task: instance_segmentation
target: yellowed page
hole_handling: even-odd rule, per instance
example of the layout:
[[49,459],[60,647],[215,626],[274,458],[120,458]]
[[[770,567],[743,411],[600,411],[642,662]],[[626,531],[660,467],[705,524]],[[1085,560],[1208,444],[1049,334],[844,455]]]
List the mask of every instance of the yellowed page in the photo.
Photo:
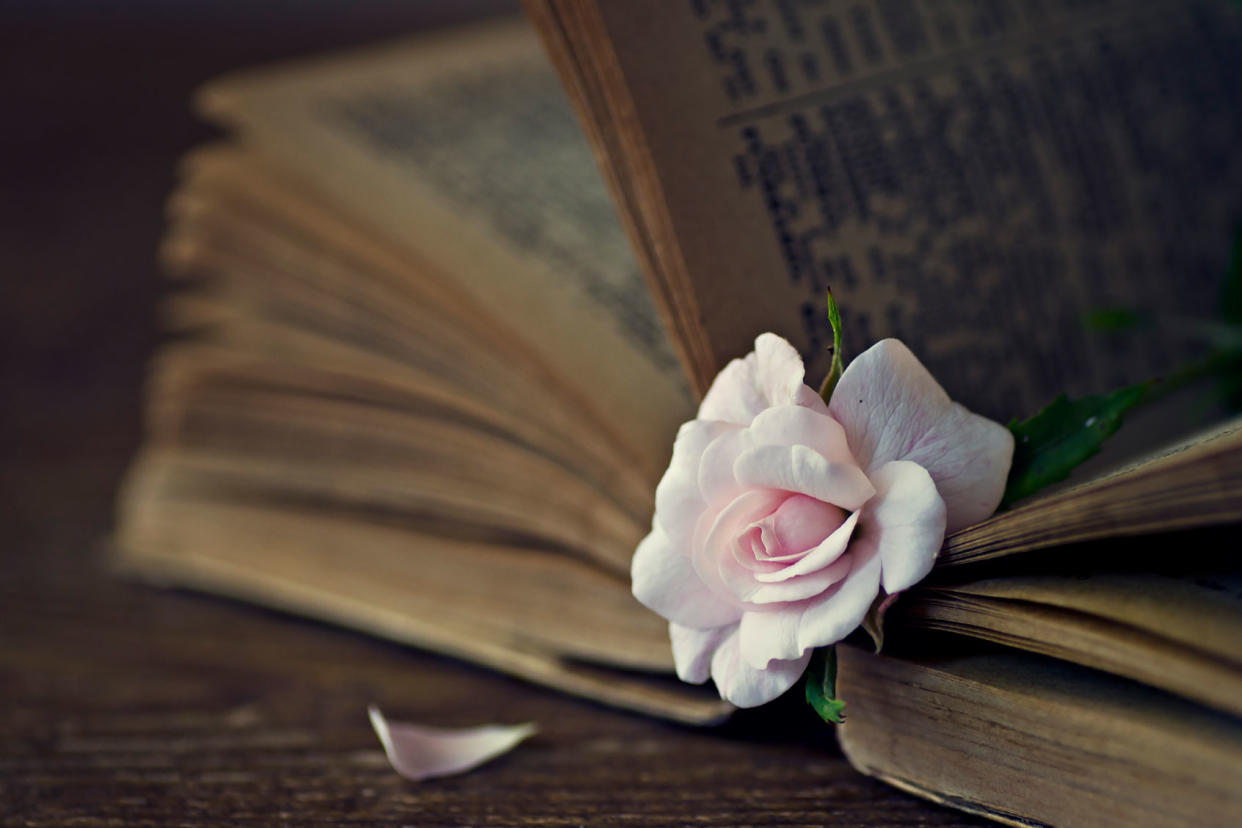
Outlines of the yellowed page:
[[701,387],[726,360],[744,353],[757,333],[770,329],[791,338],[809,359],[814,382],[827,368],[825,293],[830,287],[843,311],[850,354],[887,335],[903,338],[958,400],[997,419],[1028,415],[1060,391],[1084,394],[1147,378],[1188,356],[1185,344],[1158,335],[1103,341],[1085,333],[1082,316],[1091,309],[1138,304],[1168,315],[1212,313],[1242,198],[1242,100],[1219,81],[1242,72],[1242,10],[1227,2],[1059,3],[865,0],[848,3],[713,3],[688,0],[529,0],[544,28],[573,55],[561,64],[588,77],[578,86],[603,98],[593,106],[594,133],[620,133],[601,148],[627,184],[640,247],[651,239],[655,268],[672,301],[695,304],[690,353],[703,355],[693,374]]
[[1033,499],[946,538],[936,566],[955,566],[1067,544],[1092,540],[1242,522],[1242,418],[1234,418],[1121,468],[1063,491]]
[[1242,722],[1139,685],[1082,668],[1016,653],[917,661],[875,655],[852,647],[841,647],[837,690],[847,702],[845,723],[838,732],[843,752],[854,766],[925,797],[1017,825],[1042,824],[1107,828],[1230,825],[1242,809]]
[[[671,670],[666,624],[634,602],[625,581],[556,554],[490,544],[471,543],[319,511],[274,508],[273,504],[242,503],[198,497],[156,477],[144,476],[130,482],[147,490],[129,492],[117,564],[148,579],[202,588],[353,627],[380,636],[462,657],[604,703],[689,722],[708,723],[725,717],[732,709],[709,692],[652,674]],[[611,665],[624,671],[606,670],[594,665]]]
[[235,129],[242,139],[274,163],[291,170],[339,206],[464,286],[499,324],[512,325],[567,382],[584,391],[603,417],[632,437],[648,469],[663,467],[675,428],[692,410],[692,399],[584,140],[533,32],[521,21],[395,44],[359,53],[230,77],[209,85],[200,98],[205,113]]
[[[1167,604],[1150,591],[1152,584],[1113,582],[1116,591],[1108,591],[1103,576],[1092,592],[1106,592],[1103,597],[1069,589],[1063,596],[1054,591],[1057,584],[1044,584],[1051,589],[1023,589],[1021,584],[988,581],[957,588],[920,590],[903,601],[888,622],[893,641],[909,626],[947,631],[1053,657],[1129,678],[1237,716],[1242,716],[1242,663],[1237,657],[1242,621],[1236,597],[1232,606],[1223,606],[1202,590],[1188,590],[1176,584],[1166,584]],[[1195,635],[1214,623],[1221,624],[1215,634]],[[1203,607],[1187,602],[1200,598],[1209,599]],[[1144,611],[1146,616],[1137,616],[1133,609]]]
[[184,322],[191,322],[190,303],[202,307],[204,298],[216,305],[213,336],[236,341],[247,327],[256,356],[278,345],[256,336],[255,326],[284,328],[282,359],[292,359],[287,344],[291,335],[305,342],[311,334],[351,349],[372,364],[389,363],[392,374],[418,373],[458,399],[470,398],[470,411],[485,410],[487,421],[505,421],[513,436],[527,441],[537,432],[540,449],[595,481],[604,497],[625,499],[644,522],[649,520],[652,490],[660,470],[644,466],[632,440],[590,414],[590,392],[566,386],[541,365],[525,342],[509,328],[488,324],[478,306],[422,277],[426,269],[394,255],[391,249],[331,215],[255,166],[255,159],[234,153],[196,155],[189,180],[172,200],[173,225],[163,247],[166,267],[195,285],[192,301],[179,297],[176,307]]
[[[1150,633],[1232,663],[1235,670],[1242,671],[1242,574],[1175,575],[1150,573],[1100,572],[1069,575],[1018,575],[980,580],[946,588],[947,592],[1064,608]],[[1239,550],[1220,549],[1220,556],[1239,557]],[[1177,557],[1178,553],[1170,549],[1170,556]]]

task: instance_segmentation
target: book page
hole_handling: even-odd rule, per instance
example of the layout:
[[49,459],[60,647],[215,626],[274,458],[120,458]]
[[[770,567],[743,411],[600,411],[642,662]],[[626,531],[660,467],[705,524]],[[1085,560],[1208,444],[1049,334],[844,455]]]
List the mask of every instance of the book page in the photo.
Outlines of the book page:
[[1072,825],[1121,828],[1233,824],[1242,806],[1242,721],[1140,685],[1065,663],[1012,652],[940,658],[892,658],[845,645],[839,648],[838,694],[848,702],[845,724],[837,731],[843,751],[853,766],[922,796],[1014,825]]
[[1156,635],[1233,663],[1235,670],[1242,670],[1242,573],[1183,575],[1155,573],[1096,572],[1067,575],[1020,575],[985,579],[942,589],[948,592],[1064,608]]
[[845,3],[684,0],[528,0],[551,37],[559,30],[588,77],[580,86],[606,96],[590,116],[623,136],[602,144],[624,179],[640,179],[631,206],[655,253],[655,267],[676,302],[692,303],[705,364],[692,366],[700,387],[729,359],[747,352],[755,335],[769,329],[792,339],[807,359],[813,384],[827,369],[826,293],[830,288],[843,311],[847,357],[886,335],[904,339],[957,400],[998,420],[1031,413],[1060,391],[1081,394],[1147,378],[1187,358],[1190,349],[1165,337],[1091,338],[1082,321],[1091,309],[1140,305],[1170,316],[1213,314],[1242,200],[1242,100],[1229,80],[1242,73],[1242,9],[1228,2],[1076,2],[873,0]]
[[947,537],[938,557],[937,567],[957,566],[1062,545],[1106,538],[1155,533],[1242,522],[1242,418],[1235,418],[1109,473],[1073,487],[1028,501]]
[[473,661],[603,703],[695,724],[715,723],[733,710],[710,691],[663,679],[672,668],[665,622],[635,603],[625,580],[557,554],[437,536],[396,524],[366,522],[320,509],[278,508],[250,497],[232,499],[182,487],[158,476],[131,477],[130,485],[148,489],[125,497],[127,516],[118,539],[119,567],[151,580],[209,590],[358,629],[375,635]]
[[[381,371],[390,379],[419,375],[424,390],[429,383],[450,394],[464,416],[498,425],[596,482],[605,497],[624,500],[643,523],[649,522],[654,475],[637,461],[630,436],[609,427],[583,403],[583,393],[542,369],[520,336],[506,327],[478,324],[483,315],[478,306],[424,278],[420,267],[278,181],[257,159],[233,151],[215,150],[196,154],[186,166],[188,178],[171,202],[172,226],[164,244],[164,266],[199,289],[173,303],[180,315],[212,294],[214,305],[231,305],[234,324],[213,326],[215,336],[236,341],[246,329],[256,350],[284,342],[281,358],[288,363],[290,335],[307,344],[310,337],[333,341],[370,363],[356,368],[369,376]],[[273,322],[285,335],[256,336],[255,323],[270,330]],[[301,353],[300,362],[315,364],[324,357]]]
[[618,430],[630,436],[649,471],[663,469],[676,427],[693,412],[693,399],[590,153],[539,42],[524,22],[518,21],[406,41],[345,56],[238,75],[215,82],[200,97],[206,114],[238,130],[243,141],[318,190],[342,209],[433,267],[440,277],[460,286],[493,317],[480,323],[512,326],[566,382],[578,388]]
[[[889,640],[896,642],[917,629],[941,630],[1057,658],[1123,676],[1231,714],[1242,716],[1242,663],[1237,657],[1242,615],[1235,597],[1232,606],[1219,602],[1198,584],[1220,584],[1219,580],[1201,581],[1184,587],[1170,579],[1166,583],[1118,580],[1106,576],[1085,594],[1067,580],[1041,583],[1028,590],[1022,578],[966,584],[959,588],[931,588],[914,591],[899,603],[889,620]],[[1229,578],[1223,588],[1237,589],[1236,578]],[[1055,595],[1055,588],[1067,586],[1066,596]],[[1145,618],[1124,610],[1145,609]],[[1217,630],[1199,634],[1216,622]],[[1046,602],[1039,600],[1043,594],[1054,596]],[[1192,602],[1207,598],[1203,606]]]

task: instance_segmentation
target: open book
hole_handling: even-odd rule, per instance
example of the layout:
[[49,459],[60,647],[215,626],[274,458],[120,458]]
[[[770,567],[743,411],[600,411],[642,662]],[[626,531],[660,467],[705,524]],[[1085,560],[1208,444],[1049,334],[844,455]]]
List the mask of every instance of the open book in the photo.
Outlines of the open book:
[[[969,3],[738,4],[545,1],[527,4],[544,44],[519,20],[226,77],[203,89],[198,105],[231,136],[188,157],[172,201],[163,261],[179,285],[165,309],[177,337],[156,356],[149,385],[147,441],[122,494],[117,542],[123,567],[156,581],[228,593],[466,658],[609,703],[689,722],[714,722],[729,711],[712,693],[672,681],[666,626],[629,596],[629,556],[649,527],[653,491],[676,431],[718,369],[767,329],[783,334],[803,350],[810,379],[825,373],[823,293],[830,286],[845,312],[849,347],[900,335],[959,401],[999,419],[1028,414],[1057,392],[1085,393],[1152,376],[1189,355],[1181,346],[1136,338],[1099,344],[1081,330],[1085,310],[1126,304],[1196,315],[1210,311],[1224,273],[1231,223],[1242,209],[1241,112],[1224,104],[1241,62],[1231,45],[1242,28],[1227,6],[1213,4]],[[1242,518],[1241,432],[1227,424],[1177,450],[1025,505],[948,539],[943,560],[1030,559],[1065,542],[1235,522]],[[968,577],[914,594],[901,625],[970,625],[960,616],[982,602],[999,614],[1036,607],[1057,635],[976,624],[986,638],[1154,684],[1192,705],[1220,708],[1242,667],[1217,649],[1196,661],[1218,690],[1186,694],[1182,683],[1152,681],[1137,644],[1124,659],[1096,639],[1105,625],[1130,643],[1145,630],[1122,616],[1046,600]],[[880,734],[861,703],[844,733],[851,758]],[[938,784],[872,757],[858,766],[929,792]],[[842,685],[883,671],[868,672],[843,658]]]

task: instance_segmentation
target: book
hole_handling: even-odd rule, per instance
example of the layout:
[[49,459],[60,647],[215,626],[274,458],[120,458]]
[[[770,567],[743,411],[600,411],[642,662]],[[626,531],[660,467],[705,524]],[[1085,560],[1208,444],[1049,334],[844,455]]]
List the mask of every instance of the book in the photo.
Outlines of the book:
[[[1227,133],[1239,130],[1239,95],[1211,79],[1232,75],[1242,55],[1217,37],[1239,31],[1239,10],[1222,3],[681,3],[527,0],[591,136],[697,388],[702,389],[726,356],[743,351],[756,319],[792,338],[808,357],[811,377],[827,373],[827,288],[846,312],[846,343],[896,334],[913,346],[954,398],[1002,420],[1032,412],[1058,392],[1093,393],[1159,373],[1191,356],[1163,336],[1164,354],[1091,343],[1081,320],[1090,309],[1156,302],[1160,314],[1207,315],[1227,262],[1190,264],[1191,236],[1207,227],[1228,240],[1239,212],[1239,165],[1191,136],[1207,118]],[[1235,531],[1166,533],[1238,521],[1239,423],[1234,420],[1026,503],[947,538],[932,578],[900,599],[887,619],[884,655],[841,646],[837,689],[847,705],[840,745],[856,768],[923,796],[1016,825],[1228,825],[1242,810],[1238,569]],[[1189,166],[1208,159],[1225,210],[1211,219],[1215,194],[1177,195]],[[1192,229],[1155,205],[1166,197],[1204,221]],[[1159,428],[1148,422],[1136,447],[1156,448]],[[1192,87],[1211,111],[1192,114]]]
[[853,766],[912,793],[1013,826],[1232,825],[1242,803],[1238,766],[1242,752],[1242,723],[1239,719],[1129,681],[1053,659],[1000,650],[962,652],[935,641],[927,652],[887,658],[850,646],[839,647],[839,689],[852,709],[839,731],[840,745]]
[[[1193,344],[1136,337],[1094,341],[1081,328],[1084,311],[1119,305],[1194,316],[1212,312],[1225,273],[1231,224],[1242,212],[1242,164],[1230,151],[1242,136],[1234,43],[1242,25],[1227,4],[991,3],[724,4],[538,0],[526,5],[533,24],[509,20],[221,78],[200,92],[198,106],[228,137],[189,155],[171,202],[162,262],[176,284],[164,311],[174,337],[155,357],[148,386],[148,436],[119,499],[118,565],[139,578],[228,594],[465,658],[592,699],[686,722],[713,723],[730,712],[710,691],[673,681],[666,625],[629,596],[629,556],[650,525],[652,497],[676,431],[718,369],[766,329],[786,335],[806,356],[809,379],[825,372],[825,289],[845,308],[847,344],[900,335],[959,401],[999,419],[1031,412],[1057,392],[1085,393],[1147,378],[1194,355]],[[1227,645],[1178,649],[1208,623],[1191,598],[1181,619],[1154,631],[1093,593],[1088,610],[1032,566],[1066,544],[1239,521],[1238,423],[1229,421],[1163,452],[1030,502],[947,539],[935,579],[894,609],[894,655],[842,654],[841,687],[851,706],[842,744],[858,768],[943,799],[944,781],[879,749],[895,733],[868,698],[907,693],[903,670],[958,674],[902,656],[903,640],[946,631],[1009,646],[996,663],[1044,665],[1078,676],[1060,696],[1090,716],[1096,703],[1075,681],[1117,681],[1148,698],[1230,719],[1239,666]],[[1031,821],[1044,813],[1023,801],[998,805],[986,755],[948,748],[941,758],[965,783],[949,802]],[[1028,739],[1065,740],[1064,762],[1030,759],[1051,785],[1084,768],[1054,716],[1042,731],[1013,724]],[[935,732],[934,700],[949,679],[929,679],[902,726]],[[978,704],[1000,699],[1003,670],[970,672]],[[1217,773],[1238,781],[1242,762],[1226,750]],[[1200,671],[1161,682],[1157,663]],[[1138,595],[1120,575],[1100,594]]]
[[155,356],[148,389],[148,436],[122,494],[117,536],[120,566],[151,579],[237,595],[467,658],[607,702],[695,721],[717,719],[728,710],[718,699],[672,680],[666,626],[634,603],[628,588],[629,559],[650,522],[651,498],[678,423],[693,413],[694,401],[647,294],[585,140],[533,31],[520,19],[222,79],[201,90],[199,108],[229,129],[230,139],[190,154],[169,205],[170,226],[160,254],[176,286],[164,311],[175,338]]

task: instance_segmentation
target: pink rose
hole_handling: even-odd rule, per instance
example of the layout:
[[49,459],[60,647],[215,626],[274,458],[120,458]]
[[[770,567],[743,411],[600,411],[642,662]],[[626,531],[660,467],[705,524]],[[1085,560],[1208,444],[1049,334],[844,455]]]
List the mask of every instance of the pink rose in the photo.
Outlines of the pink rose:
[[914,355],[898,340],[883,340],[856,358],[842,375],[828,406],[804,381],[804,365],[793,347],[775,334],[758,336],[753,353],[725,367],[705,396],[696,419],[680,427],[669,468],[658,486],[652,532],[639,545],[632,564],[633,592],[640,602],[668,619],[677,674],[685,681],[701,684],[710,674],[723,698],[741,707],[757,706],[779,696],[801,676],[813,649],[836,643],[858,627],[881,588],[890,595],[913,586],[929,572],[946,533],[990,517],[1001,499],[1014,447],[1009,430],[952,402]]

